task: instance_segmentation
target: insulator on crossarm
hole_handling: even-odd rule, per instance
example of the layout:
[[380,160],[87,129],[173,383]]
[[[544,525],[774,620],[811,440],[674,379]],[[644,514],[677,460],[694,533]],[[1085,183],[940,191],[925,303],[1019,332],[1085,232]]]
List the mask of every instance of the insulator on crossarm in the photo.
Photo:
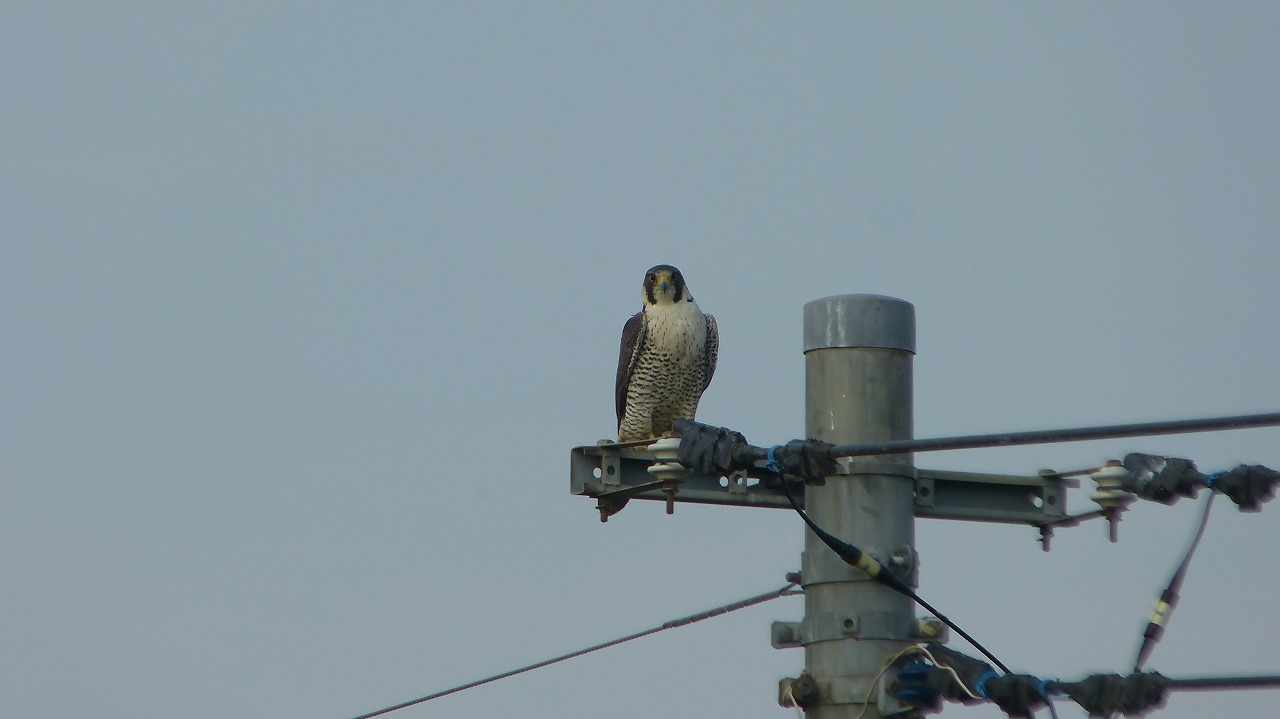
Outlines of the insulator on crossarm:
[[662,481],[661,490],[665,496],[667,514],[673,514],[675,498],[679,488],[680,480],[691,472],[688,468],[676,461],[680,442],[679,437],[664,437],[649,445],[646,451],[660,461],[653,463],[647,470],[649,474]]
[[1118,541],[1118,525],[1121,513],[1135,500],[1134,496],[1123,489],[1124,483],[1129,476],[1128,470],[1117,460],[1110,460],[1101,468],[1090,475],[1097,487],[1097,491],[1091,496],[1091,500],[1101,508],[1109,523],[1110,542]]

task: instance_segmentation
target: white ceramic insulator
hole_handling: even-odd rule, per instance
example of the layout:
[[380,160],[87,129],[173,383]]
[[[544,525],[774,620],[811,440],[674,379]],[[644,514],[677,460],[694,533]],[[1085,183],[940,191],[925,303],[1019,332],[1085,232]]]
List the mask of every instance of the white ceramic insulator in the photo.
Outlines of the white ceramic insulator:
[[1091,474],[1090,478],[1097,484],[1097,490],[1090,499],[1104,509],[1116,507],[1122,507],[1132,502],[1135,498],[1121,488],[1123,480],[1129,475],[1128,471],[1122,466],[1109,464]]
[[656,440],[646,448],[646,452],[661,460],[673,460],[677,457],[680,444],[680,438],[676,437],[665,437]]
[[688,474],[689,470],[681,464],[674,462],[658,462],[648,467],[647,472],[656,478],[664,481],[680,479]]

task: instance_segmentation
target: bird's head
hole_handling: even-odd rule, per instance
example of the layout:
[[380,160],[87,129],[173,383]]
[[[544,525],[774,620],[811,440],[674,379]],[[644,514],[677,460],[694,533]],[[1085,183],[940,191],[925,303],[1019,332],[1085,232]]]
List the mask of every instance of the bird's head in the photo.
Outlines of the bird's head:
[[678,269],[670,265],[658,265],[649,269],[646,273],[643,288],[643,297],[646,305],[668,305],[686,301],[692,301],[683,277]]

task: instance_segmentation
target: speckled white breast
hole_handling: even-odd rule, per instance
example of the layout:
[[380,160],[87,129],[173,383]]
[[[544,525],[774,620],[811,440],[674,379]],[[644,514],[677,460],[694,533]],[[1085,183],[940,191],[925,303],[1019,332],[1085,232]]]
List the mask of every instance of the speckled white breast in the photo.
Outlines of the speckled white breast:
[[702,361],[702,356],[707,340],[707,327],[705,317],[694,301],[689,301],[668,305],[652,305],[646,308],[648,336],[647,343],[653,350],[669,359],[687,365]]

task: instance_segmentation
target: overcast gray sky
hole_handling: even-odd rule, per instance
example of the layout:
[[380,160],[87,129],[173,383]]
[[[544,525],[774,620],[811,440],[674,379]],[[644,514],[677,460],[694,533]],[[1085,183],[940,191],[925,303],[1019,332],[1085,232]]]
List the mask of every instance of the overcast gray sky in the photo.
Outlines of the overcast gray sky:
[[[0,713],[14,717],[349,717],[777,587],[799,563],[803,526],[785,511],[636,503],[602,526],[590,501],[568,495],[568,449],[611,435],[617,340],[650,264],[675,263],[721,328],[721,362],[698,416],[768,445],[803,434],[802,305],[829,294],[868,292],[902,297],[917,306],[917,437],[1280,410],[1277,322],[1280,208],[1280,7],[1273,3],[555,3],[10,3],[0,13],[0,578]],[[1112,546],[1097,523],[1062,532],[1045,555],[1030,528],[920,521],[921,593],[1018,670],[1066,678],[1127,669],[1148,609],[1188,541],[1199,506],[1135,505]],[[402,711],[398,717],[790,717],[775,704],[776,680],[800,672],[802,652],[769,648],[769,622],[801,618],[802,601],[786,599]],[[1277,672],[1277,504],[1248,516],[1218,506],[1167,634],[1149,664],[1171,676]],[[1279,430],[1263,430],[918,456],[920,466],[1022,473],[1091,466],[1133,450],[1189,456],[1209,471],[1244,462],[1280,467]],[[1273,714],[1275,692],[1176,695],[1160,717]],[[995,708],[949,708],[946,716],[1001,717]],[[1088,484],[1069,498],[1072,510],[1089,510]]]

